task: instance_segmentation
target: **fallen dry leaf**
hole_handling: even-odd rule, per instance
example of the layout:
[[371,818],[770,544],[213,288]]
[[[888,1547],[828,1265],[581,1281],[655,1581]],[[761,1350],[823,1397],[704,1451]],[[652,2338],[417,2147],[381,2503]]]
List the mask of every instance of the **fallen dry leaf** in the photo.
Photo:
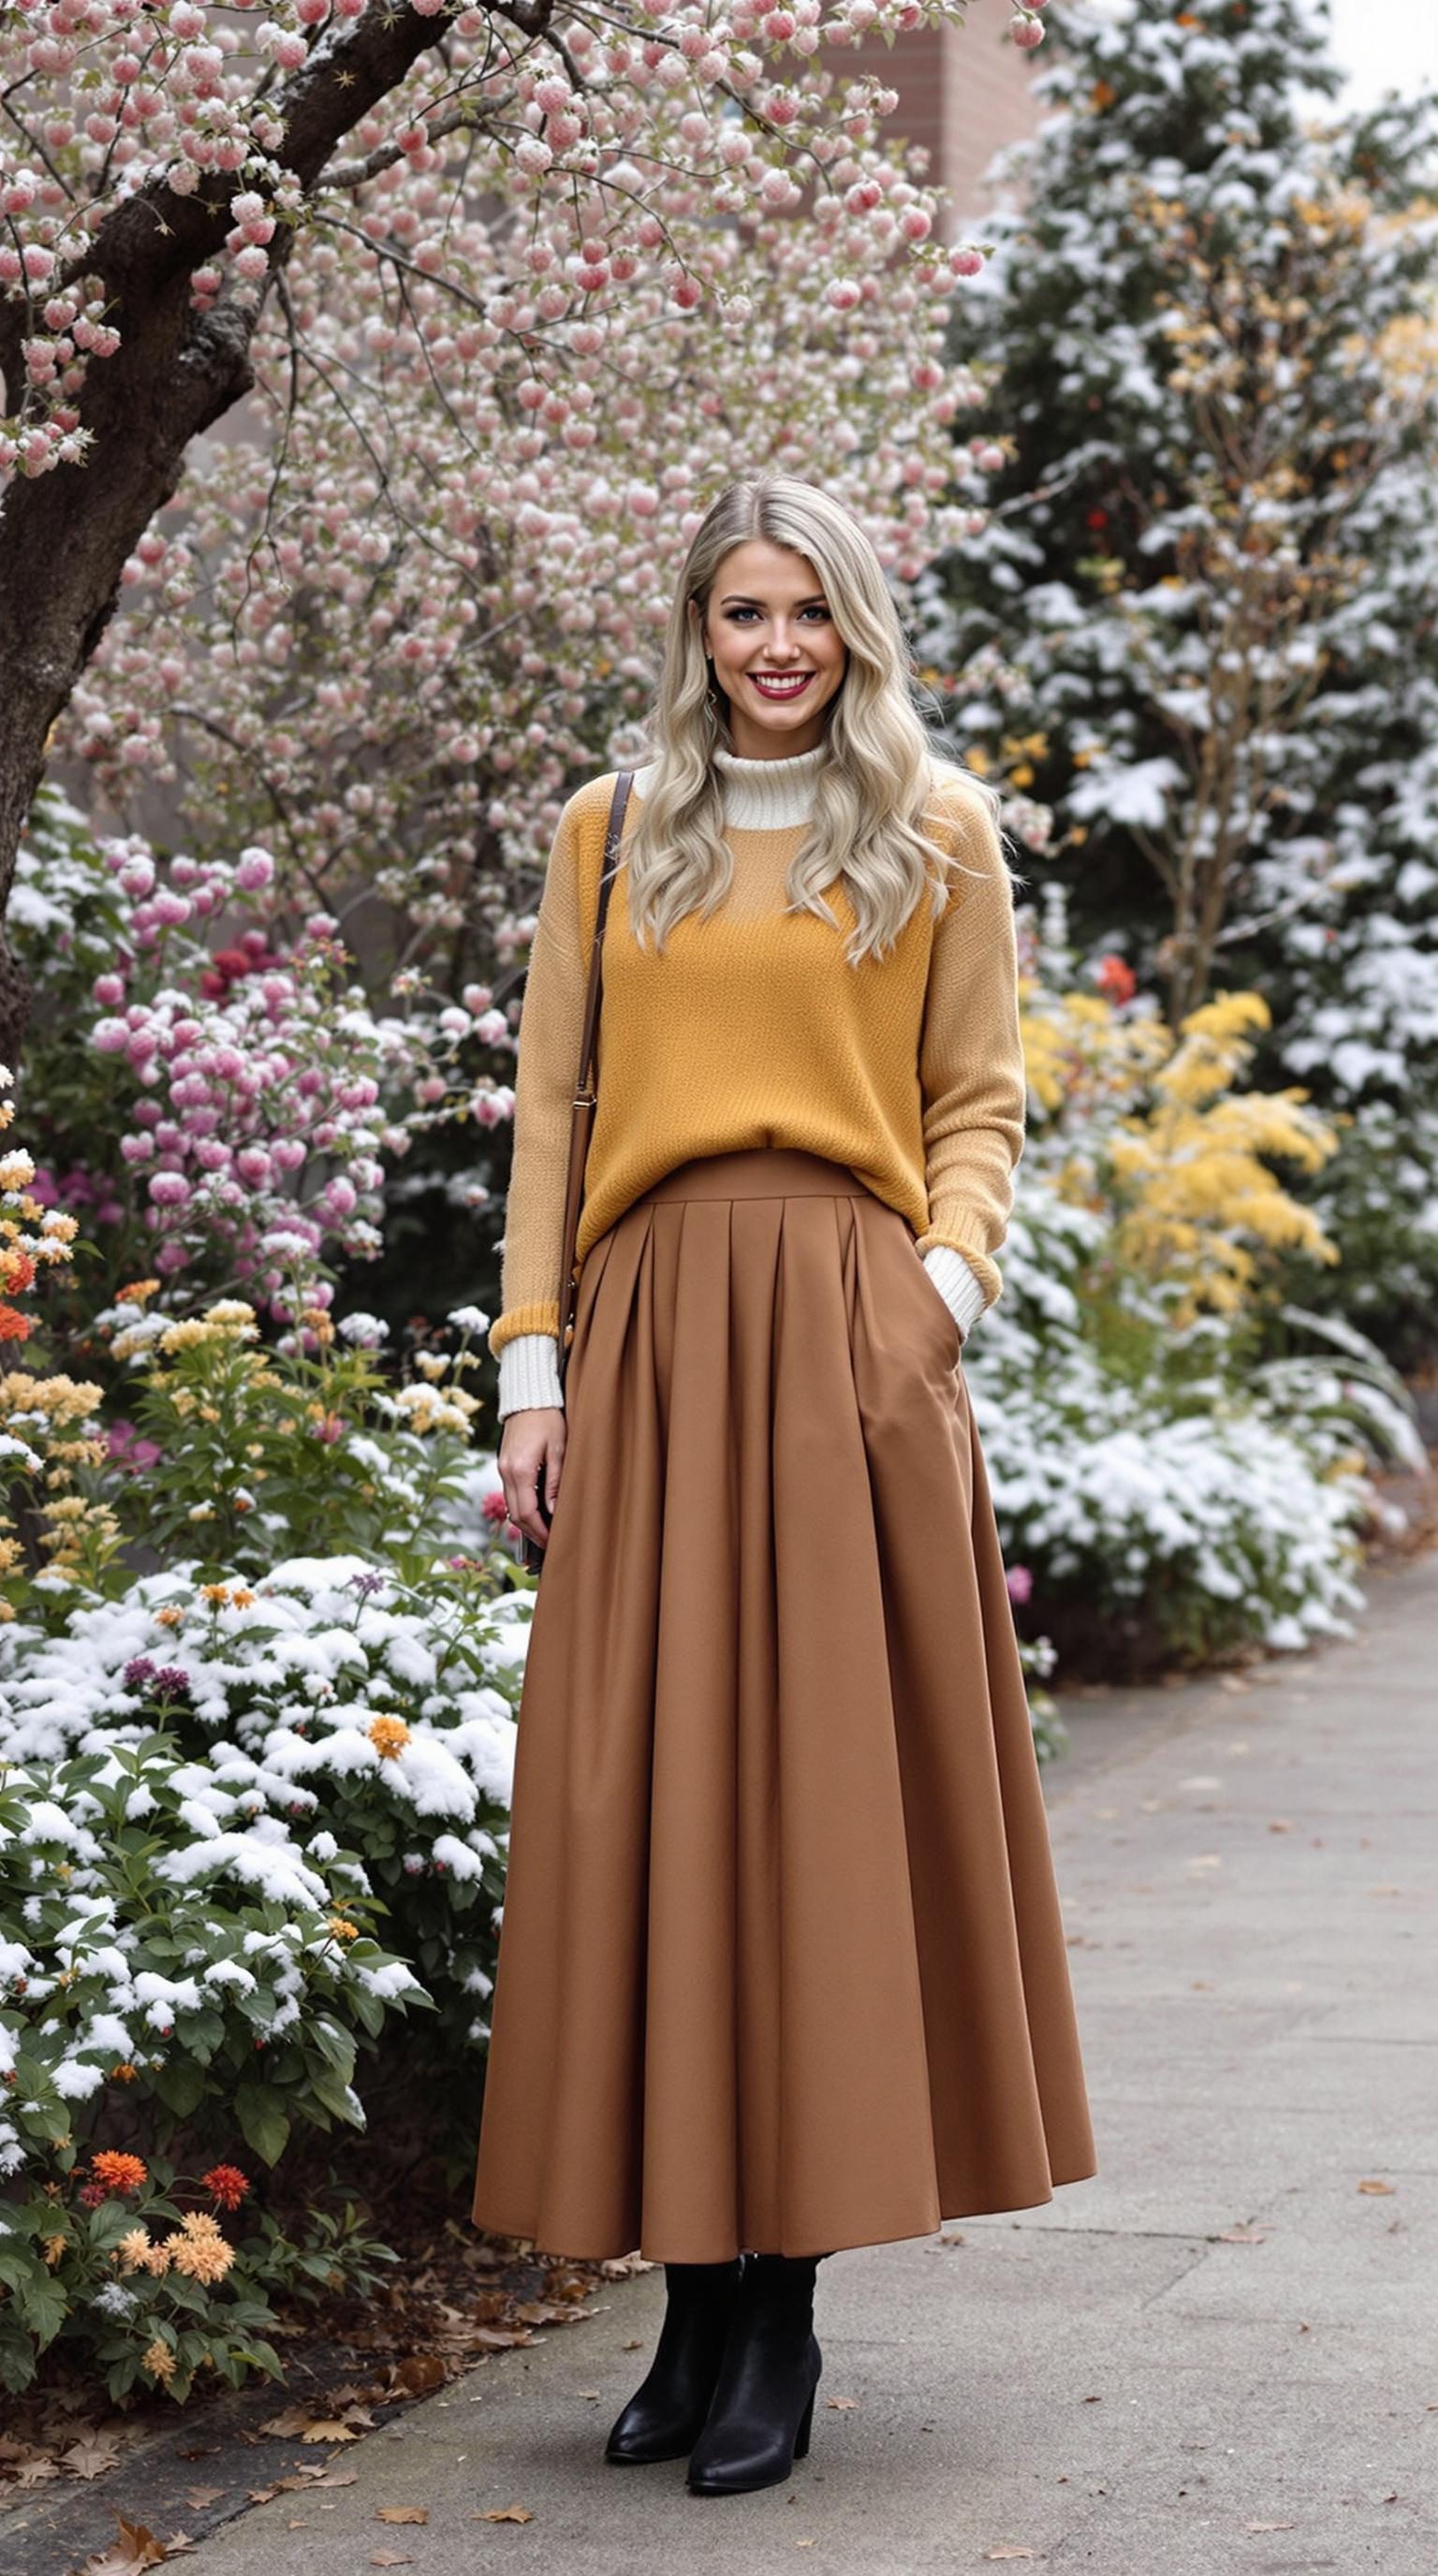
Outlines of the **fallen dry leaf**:
[[1395,2192],[1396,2187],[1384,2180],[1370,2178],[1359,2181],[1357,2188],[1360,2194],[1376,2196],[1389,2196]]
[[337,2419],[314,2419],[305,2428],[300,2438],[307,2445],[339,2445],[357,2440],[359,2436],[352,2426]]
[[59,2465],[45,2454],[36,2454],[20,2462],[15,2472],[15,2483],[22,2487],[30,2487],[60,2476]]
[[308,2424],[314,2420],[314,2411],[311,2406],[291,2405],[275,2416],[263,2421],[257,2429],[260,2435],[289,2439],[302,2435]]
[[89,2481],[104,2474],[116,2465],[119,2457],[118,2450],[112,2445],[95,2440],[82,2438],[63,2454],[60,2465],[75,2476]]
[[392,2368],[388,2385],[416,2395],[443,2385],[446,2375],[444,2364],[436,2354],[415,2354],[407,2357]]
[[1024,2545],[1004,2544],[987,2551],[985,2555],[988,2560],[1032,2560],[1035,2556],[1035,2551],[1030,2547]]
[[477,2513],[473,2518],[495,2523],[503,2523],[510,2522],[523,2524],[534,2518],[532,2512],[521,2505],[511,2505],[510,2507]]
[[223,2487],[197,2487],[186,2492],[185,2500],[193,2511],[201,2511],[220,2498],[227,2490]]
[[830,2397],[825,2401],[828,2407],[837,2411],[853,2410],[859,2402],[851,2397]]
[[1246,2532],[1252,2534],[1263,2534],[1291,2530],[1297,2527],[1293,2521],[1268,2521],[1256,2520],[1247,2522],[1244,2527]]
[[479,2326],[470,2331],[470,2341],[489,2348],[504,2349],[532,2344],[533,2339],[531,2331],[523,2327],[509,2330],[486,2326]]
[[387,2524],[425,2524],[428,2520],[428,2508],[420,2506],[394,2506],[376,2509],[376,2518]]
[[1258,2226],[1239,2226],[1230,2230],[1221,2232],[1214,2241],[1225,2243],[1257,2243],[1265,2241],[1270,2229]]
[[162,2563],[167,2554],[166,2548],[145,2525],[129,2523],[117,2513],[118,2532],[116,2539],[106,2551],[94,2554],[82,2564],[81,2576],[139,2576],[139,2571]]
[[627,2341],[622,2347],[624,2351],[629,2352],[636,2351],[644,2348],[642,2339],[634,2338]]
[[369,2563],[373,2566],[386,2568],[414,2564],[413,2559],[405,2555],[386,2550],[373,2552]]

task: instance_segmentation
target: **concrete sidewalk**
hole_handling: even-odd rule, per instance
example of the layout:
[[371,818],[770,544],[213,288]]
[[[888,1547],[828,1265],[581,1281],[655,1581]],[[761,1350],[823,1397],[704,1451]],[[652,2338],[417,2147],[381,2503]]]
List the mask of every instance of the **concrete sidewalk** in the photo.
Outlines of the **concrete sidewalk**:
[[[1370,1608],[1357,1639],[1264,1668],[1247,1683],[1121,1694],[1069,1708],[1076,1750],[1051,1778],[1053,1824],[1098,2133],[1101,2176],[1016,2219],[967,2220],[938,2237],[839,2255],[820,2268],[818,2322],[826,2359],[810,2454],[787,2486],[732,2500],[688,2497],[682,2463],[622,2472],[599,2457],[610,2421],[645,2370],[662,2304],[662,2272],[616,2288],[600,2317],[496,2361],[343,2456],[357,2482],[331,2495],[284,2496],[217,2531],[194,2555],[199,2576],[356,2576],[378,2562],[441,2576],[499,2567],[606,2576],[808,2568],[893,2576],[1014,2559],[1113,2576],[1276,2576],[1324,2570],[1431,2576],[1438,2566],[1438,1558],[1367,1576]],[[378,2508],[425,2506],[424,2526],[384,2524]],[[474,2518],[514,2504],[533,2516],[523,2524]]]

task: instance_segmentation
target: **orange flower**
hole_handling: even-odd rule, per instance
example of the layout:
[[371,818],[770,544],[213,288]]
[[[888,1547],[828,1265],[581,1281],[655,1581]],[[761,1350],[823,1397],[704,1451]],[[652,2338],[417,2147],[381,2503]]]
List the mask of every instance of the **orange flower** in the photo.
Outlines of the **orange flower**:
[[34,1263],[30,1256],[17,1248],[0,1248],[0,1284],[7,1292],[18,1295],[32,1286],[36,1275]]
[[4,1303],[0,1303],[0,1342],[24,1340],[29,1337],[32,1327],[31,1322],[15,1309]]
[[53,2268],[60,2260],[68,2244],[68,2239],[62,2232],[44,2238],[44,2257],[47,2267]]
[[157,1623],[169,1629],[177,1629],[183,1624],[184,1610],[176,1605],[156,1610],[155,1617]]
[[218,1606],[225,1606],[230,1598],[229,1587],[223,1583],[203,1584],[200,1588],[203,1597]]
[[97,2182],[105,2186],[109,2193],[123,2196],[139,2190],[148,2180],[147,2168],[139,2157],[116,2151],[101,2151],[90,2160],[90,2169]]
[[127,2083],[136,2080],[137,2070],[132,2062],[120,2062],[110,2069],[109,2080]]
[[176,2361],[174,2353],[161,2339],[155,2338],[142,2357],[141,2368],[154,2379],[166,2384],[174,2374]]
[[379,1715],[373,1719],[367,1731],[370,1740],[375,1746],[382,1758],[397,1758],[409,1739],[410,1731],[406,1722],[393,1716]]
[[123,1304],[144,1304],[148,1298],[157,1293],[160,1282],[155,1279],[146,1279],[121,1288],[116,1293],[116,1302]]
[[329,1929],[334,1937],[341,1942],[352,1941],[358,1937],[358,1926],[337,1915],[331,1915],[327,1919]]

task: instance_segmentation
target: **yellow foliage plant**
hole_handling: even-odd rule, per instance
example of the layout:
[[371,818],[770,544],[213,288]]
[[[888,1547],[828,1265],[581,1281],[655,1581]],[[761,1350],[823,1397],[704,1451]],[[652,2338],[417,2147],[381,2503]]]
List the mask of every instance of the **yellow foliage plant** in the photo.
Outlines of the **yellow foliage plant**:
[[1024,993],[1023,1033],[1031,1096],[1053,1133],[1052,1178],[1062,1197],[1112,1213],[1117,1260],[1150,1280],[1180,1287],[1171,1320],[1184,1329],[1204,1311],[1231,1316],[1250,1304],[1261,1282],[1263,1253],[1297,1251],[1331,1265],[1340,1255],[1311,1210],[1291,1195],[1270,1165],[1277,1162],[1316,1172],[1337,1148],[1337,1134],[1297,1086],[1270,1093],[1240,1087],[1254,1052],[1253,1034],[1270,1026],[1269,1006],[1256,991],[1222,991],[1183,1019],[1177,1038],[1158,1015],[1123,1014],[1099,994],[1042,994],[1031,984]]

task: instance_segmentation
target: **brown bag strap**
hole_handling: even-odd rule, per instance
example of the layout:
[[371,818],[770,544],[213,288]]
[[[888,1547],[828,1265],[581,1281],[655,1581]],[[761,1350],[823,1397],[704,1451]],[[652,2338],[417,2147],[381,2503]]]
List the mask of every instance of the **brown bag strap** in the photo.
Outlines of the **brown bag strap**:
[[621,772],[617,775],[609,814],[592,945],[579,1060],[572,1111],[569,1164],[567,1175],[559,1301],[559,1374],[563,1382],[577,1298],[576,1265],[578,1224],[584,1195],[584,1174],[597,1094],[593,1063],[598,1030],[602,990],[602,948],[610,891],[618,866],[625,814],[634,773]]

